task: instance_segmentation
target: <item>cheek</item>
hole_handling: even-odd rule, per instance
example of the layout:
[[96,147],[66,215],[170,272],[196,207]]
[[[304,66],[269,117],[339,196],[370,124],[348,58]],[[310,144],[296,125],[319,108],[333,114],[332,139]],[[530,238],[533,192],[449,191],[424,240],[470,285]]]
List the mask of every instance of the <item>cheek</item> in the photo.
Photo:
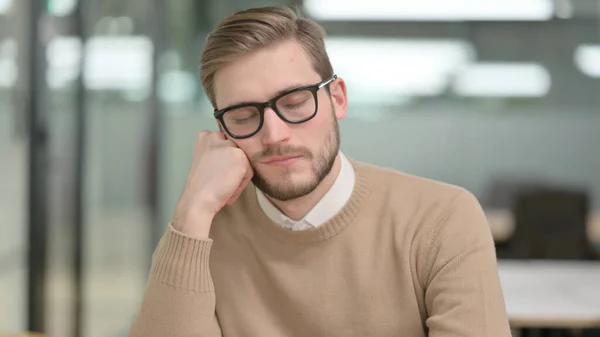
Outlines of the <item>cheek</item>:
[[329,138],[332,131],[332,125],[333,121],[331,113],[328,109],[327,111],[320,111],[319,115],[315,116],[315,118],[305,124],[303,130],[301,129],[299,130],[302,135],[301,141],[304,141],[303,146],[310,148],[314,152],[319,150],[327,140]]

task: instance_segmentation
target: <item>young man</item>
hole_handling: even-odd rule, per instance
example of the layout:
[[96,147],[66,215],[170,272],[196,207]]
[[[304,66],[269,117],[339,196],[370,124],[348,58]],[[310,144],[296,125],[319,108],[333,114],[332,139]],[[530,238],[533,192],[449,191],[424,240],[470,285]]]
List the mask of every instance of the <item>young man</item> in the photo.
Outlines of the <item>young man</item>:
[[347,93],[343,79],[335,75],[325,50],[321,27],[287,8],[268,7],[239,12],[221,22],[209,37],[202,57],[201,76],[205,90],[214,107],[216,120],[222,132],[201,132],[197,138],[189,178],[168,229],[156,250],[142,308],[130,332],[131,337],[202,336],[400,336],[409,337],[432,336],[511,336],[499,280],[493,241],[484,214],[476,199],[464,189],[365,164],[345,157],[340,151],[338,122],[347,112]]

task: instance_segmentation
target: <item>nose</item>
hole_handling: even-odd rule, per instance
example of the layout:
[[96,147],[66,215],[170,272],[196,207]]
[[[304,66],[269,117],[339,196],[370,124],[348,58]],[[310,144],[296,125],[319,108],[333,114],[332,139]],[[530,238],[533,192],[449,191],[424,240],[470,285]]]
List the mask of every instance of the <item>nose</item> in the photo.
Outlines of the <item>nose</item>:
[[266,108],[264,114],[264,120],[262,130],[262,139],[264,144],[268,145],[280,143],[287,141],[290,137],[290,129],[288,124],[280,118],[272,108]]

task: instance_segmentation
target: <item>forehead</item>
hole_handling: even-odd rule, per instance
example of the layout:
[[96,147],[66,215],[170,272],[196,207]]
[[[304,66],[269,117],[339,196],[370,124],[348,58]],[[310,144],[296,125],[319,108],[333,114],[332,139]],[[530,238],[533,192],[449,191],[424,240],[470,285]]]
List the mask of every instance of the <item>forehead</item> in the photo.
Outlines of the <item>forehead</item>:
[[263,48],[241,57],[229,65],[218,71],[215,76],[214,83],[215,96],[218,109],[244,102],[266,101],[282,90],[295,87],[314,84],[321,80],[318,74],[314,69],[310,58],[299,43],[294,40],[288,40]]

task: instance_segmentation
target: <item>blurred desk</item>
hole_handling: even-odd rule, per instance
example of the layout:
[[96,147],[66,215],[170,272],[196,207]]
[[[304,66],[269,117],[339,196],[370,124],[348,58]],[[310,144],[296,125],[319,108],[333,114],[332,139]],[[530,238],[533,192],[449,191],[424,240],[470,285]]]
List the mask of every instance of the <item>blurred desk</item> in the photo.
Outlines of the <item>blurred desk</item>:
[[[487,210],[485,211],[491,230],[492,234],[496,242],[500,242],[507,241],[513,234],[515,227],[514,219],[511,210]],[[600,243],[600,211],[594,211],[589,215],[588,230],[588,236],[590,241],[596,243]]]
[[578,261],[498,260],[500,278],[506,303],[508,315],[513,328],[535,328],[539,327],[554,328],[585,328],[600,327],[600,262]]

